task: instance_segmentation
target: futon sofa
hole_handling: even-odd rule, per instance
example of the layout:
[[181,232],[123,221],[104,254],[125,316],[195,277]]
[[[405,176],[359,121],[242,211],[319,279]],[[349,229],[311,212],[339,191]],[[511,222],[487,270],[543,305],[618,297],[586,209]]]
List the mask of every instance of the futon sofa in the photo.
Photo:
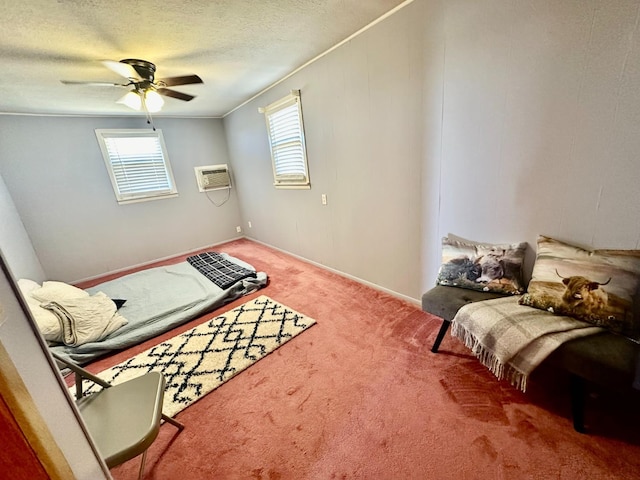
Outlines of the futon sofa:
[[[584,414],[585,391],[586,381],[607,389],[640,396],[638,391],[632,387],[635,378],[636,368],[640,353],[640,345],[621,335],[604,331],[604,332],[572,340],[562,344],[544,361],[564,369],[569,373],[572,416],[575,431],[585,433]],[[466,304],[498,298],[503,294],[470,290],[451,286],[438,285],[425,293],[422,297],[422,310],[441,318],[443,322],[431,351],[437,353],[441,343],[459,309]]]

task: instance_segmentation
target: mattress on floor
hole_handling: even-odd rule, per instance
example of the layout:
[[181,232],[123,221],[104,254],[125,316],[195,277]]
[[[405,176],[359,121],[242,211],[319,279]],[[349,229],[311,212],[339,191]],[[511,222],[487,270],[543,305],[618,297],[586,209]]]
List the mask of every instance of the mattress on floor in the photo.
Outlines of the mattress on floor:
[[[266,285],[268,276],[263,272],[256,272],[256,276],[241,279],[227,288],[222,289],[185,261],[174,265],[151,268],[127,275],[95,286],[85,290],[92,295],[102,292],[111,298],[127,300],[118,312],[127,319],[128,323],[98,342],[92,342],[73,347],[62,345],[57,345],[49,347],[57,354],[79,364],[85,364],[112,351],[124,349],[159,335],[181,324],[212,311],[221,306]],[[228,260],[248,269],[255,271],[254,267],[241,260],[226,254],[221,254]]]

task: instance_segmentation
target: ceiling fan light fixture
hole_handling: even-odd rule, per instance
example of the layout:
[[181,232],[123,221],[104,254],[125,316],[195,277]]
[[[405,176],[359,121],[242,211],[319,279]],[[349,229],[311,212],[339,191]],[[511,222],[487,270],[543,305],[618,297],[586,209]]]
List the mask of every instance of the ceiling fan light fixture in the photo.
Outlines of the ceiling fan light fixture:
[[148,111],[152,113],[159,112],[163,105],[164,105],[164,101],[159,93],[152,89],[150,89],[145,91],[145,103]]
[[131,90],[120,99],[117,103],[123,104],[132,109],[139,111],[142,107],[142,98],[140,94],[135,90]]
[[84,84],[89,85],[127,87],[132,89],[116,102],[137,111],[144,110],[149,119],[149,113],[159,112],[164,105],[164,101],[161,95],[188,102],[196,97],[166,87],[196,84],[203,84],[202,78],[194,74],[155,79],[156,66],[152,63],[142,59],[123,59],[118,62],[107,60],[102,61],[103,65],[119,75],[127,79],[126,83],[100,82],[72,81],[62,80],[62,83],[69,85]]

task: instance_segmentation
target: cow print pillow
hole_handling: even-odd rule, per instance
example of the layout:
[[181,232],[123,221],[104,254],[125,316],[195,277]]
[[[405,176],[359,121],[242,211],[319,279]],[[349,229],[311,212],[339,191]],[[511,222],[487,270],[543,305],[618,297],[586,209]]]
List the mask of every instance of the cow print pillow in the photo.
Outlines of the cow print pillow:
[[638,320],[636,300],[640,278],[640,250],[602,250],[590,251],[543,236],[539,236],[537,254],[532,276],[526,294],[519,300],[520,304],[546,310],[556,314],[570,316],[633,338],[640,338],[640,324]]
[[507,294],[522,294],[524,290],[522,278],[522,270],[524,257],[527,246],[526,242],[515,244],[490,244],[467,241],[451,235],[442,239],[442,263],[438,273],[437,284],[465,288],[475,290]]

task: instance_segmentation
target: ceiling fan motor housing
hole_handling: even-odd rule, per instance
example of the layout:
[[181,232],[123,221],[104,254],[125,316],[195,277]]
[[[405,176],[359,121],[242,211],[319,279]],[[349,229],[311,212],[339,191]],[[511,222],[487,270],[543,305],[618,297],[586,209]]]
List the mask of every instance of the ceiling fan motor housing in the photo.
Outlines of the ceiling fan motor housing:
[[152,63],[144,60],[136,59],[124,59],[119,62],[131,65],[142,78],[151,83],[155,82],[154,81],[154,75],[156,70],[156,66]]

